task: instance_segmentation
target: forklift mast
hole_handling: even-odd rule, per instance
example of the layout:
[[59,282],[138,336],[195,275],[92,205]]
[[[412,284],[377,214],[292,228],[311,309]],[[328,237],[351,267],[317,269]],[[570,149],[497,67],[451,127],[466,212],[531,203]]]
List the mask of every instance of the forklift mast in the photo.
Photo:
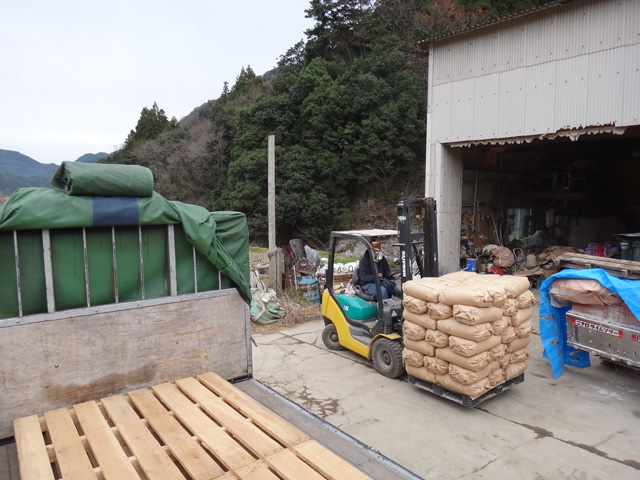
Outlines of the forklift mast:
[[[436,203],[433,198],[416,199],[404,198],[396,205],[398,217],[398,229],[401,251],[401,278],[402,284],[413,279],[412,259],[415,258],[420,277],[438,277],[438,273]],[[422,232],[412,232],[412,218],[422,221]],[[423,248],[422,255],[419,250],[421,244]]]

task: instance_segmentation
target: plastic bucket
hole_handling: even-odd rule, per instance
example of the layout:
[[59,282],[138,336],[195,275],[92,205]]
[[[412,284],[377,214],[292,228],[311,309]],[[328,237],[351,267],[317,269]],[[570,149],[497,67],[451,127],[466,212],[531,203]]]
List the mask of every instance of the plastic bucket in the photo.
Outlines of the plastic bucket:
[[321,299],[318,281],[312,276],[302,276],[301,280],[298,283],[298,288],[302,293],[305,298],[311,303],[320,303]]
[[466,266],[465,271],[474,272],[476,271],[477,267],[477,259],[466,258]]

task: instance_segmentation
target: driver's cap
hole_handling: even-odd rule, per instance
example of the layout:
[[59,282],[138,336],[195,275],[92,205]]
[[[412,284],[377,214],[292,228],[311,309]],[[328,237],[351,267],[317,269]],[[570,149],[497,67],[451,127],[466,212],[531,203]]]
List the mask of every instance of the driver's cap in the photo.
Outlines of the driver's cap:
[[372,242],[372,246],[373,250],[381,250],[381,246],[379,242]]

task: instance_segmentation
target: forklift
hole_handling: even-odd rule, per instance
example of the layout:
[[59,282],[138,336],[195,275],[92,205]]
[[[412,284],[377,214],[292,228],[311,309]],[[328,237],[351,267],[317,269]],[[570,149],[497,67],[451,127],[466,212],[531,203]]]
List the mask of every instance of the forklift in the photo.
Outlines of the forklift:
[[[322,297],[322,315],[325,325],[322,335],[323,343],[331,350],[348,349],[372,361],[377,372],[389,378],[399,378],[405,371],[402,359],[403,342],[402,337],[403,310],[402,303],[402,285],[416,276],[438,276],[436,212],[436,204],[434,198],[418,199],[406,198],[395,206],[398,216],[398,230],[363,230],[335,231],[331,233],[326,283]],[[382,300],[380,280],[375,262],[371,262],[375,276],[376,295],[375,300],[363,291],[358,276],[358,268],[354,269],[352,280],[355,293],[344,293],[334,287],[334,266],[336,247],[341,241],[350,240],[360,243],[373,259],[375,254],[371,245],[375,242],[386,242],[395,238],[399,242],[392,245],[400,249],[400,272],[394,278],[399,295]],[[411,223],[412,218],[423,219],[423,232],[412,232]]]

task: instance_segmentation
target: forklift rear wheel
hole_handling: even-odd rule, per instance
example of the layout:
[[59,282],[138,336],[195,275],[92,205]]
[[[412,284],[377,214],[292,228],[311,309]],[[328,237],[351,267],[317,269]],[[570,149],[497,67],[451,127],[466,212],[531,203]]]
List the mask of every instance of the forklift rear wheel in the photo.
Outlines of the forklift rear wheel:
[[338,334],[335,326],[333,323],[329,323],[324,329],[322,335],[322,340],[329,350],[338,351],[344,348],[340,345],[339,340]]
[[404,372],[404,368],[402,360],[402,353],[403,347],[400,341],[393,341],[386,338],[381,338],[374,343],[372,350],[372,358],[374,367],[377,372],[388,378],[397,378]]

